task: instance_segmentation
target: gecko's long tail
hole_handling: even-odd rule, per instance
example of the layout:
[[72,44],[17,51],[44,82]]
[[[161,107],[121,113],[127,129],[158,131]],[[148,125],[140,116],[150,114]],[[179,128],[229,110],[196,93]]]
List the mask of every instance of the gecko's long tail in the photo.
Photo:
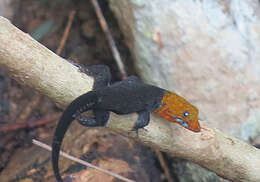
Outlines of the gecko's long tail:
[[66,109],[60,119],[55,131],[52,146],[52,163],[54,174],[58,182],[63,182],[59,172],[59,164],[58,166],[59,158],[59,154],[63,138],[70,125],[76,118],[78,116],[82,113],[87,111],[93,109],[98,101],[96,93],[93,91],[91,91],[87,93],[80,96],[73,101]]

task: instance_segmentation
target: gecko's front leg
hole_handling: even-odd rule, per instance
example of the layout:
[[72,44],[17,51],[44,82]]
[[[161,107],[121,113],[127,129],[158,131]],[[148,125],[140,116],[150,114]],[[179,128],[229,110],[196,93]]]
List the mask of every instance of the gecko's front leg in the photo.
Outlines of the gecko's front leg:
[[144,127],[148,125],[150,121],[150,112],[146,111],[139,111],[141,112],[137,112],[138,116],[138,118],[134,125],[133,129],[132,130],[132,131],[136,131],[136,132],[138,136],[138,130],[140,129],[144,129]]

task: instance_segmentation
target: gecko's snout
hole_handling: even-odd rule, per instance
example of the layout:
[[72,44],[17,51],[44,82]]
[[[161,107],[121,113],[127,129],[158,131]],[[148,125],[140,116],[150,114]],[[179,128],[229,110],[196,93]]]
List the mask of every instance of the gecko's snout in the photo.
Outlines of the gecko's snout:
[[182,126],[194,132],[200,132],[200,125],[198,121],[198,120],[193,121],[189,122],[187,122],[179,118],[175,117],[174,118],[175,122],[176,122]]
[[188,128],[190,130],[194,132],[200,132],[200,130],[201,128],[199,123],[198,120],[197,120],[190,122]]

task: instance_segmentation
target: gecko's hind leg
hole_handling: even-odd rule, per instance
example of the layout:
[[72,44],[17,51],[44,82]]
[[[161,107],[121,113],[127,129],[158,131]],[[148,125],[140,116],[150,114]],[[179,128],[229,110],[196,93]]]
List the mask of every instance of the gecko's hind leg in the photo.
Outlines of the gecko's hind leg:
[[82,118],[77,119],[78,123],[86,127],[92,127],[105,126],[107,124],[109,117],[110,113],[107,111],[97,110],[93,110],[94,117],[90,117]]
[[107,86],[110,85],[111,81],[111,74],[110,69],[108,66],[100,64],[101,65],[89,65],[85,66],[68,59],[67,61],[72,64],[78,68],[80,72],[84,73],[94,78],[94,83],[93,90],[99,89]]
[[110,85],[111,79],[111,73],[109,67],[105,65],[90,65],[88,66],[80,66],[79,69],[82,72],[87,74],[88,75],[93,77],[94,79],[94,83],[93,90],[99,89],[107,86]]

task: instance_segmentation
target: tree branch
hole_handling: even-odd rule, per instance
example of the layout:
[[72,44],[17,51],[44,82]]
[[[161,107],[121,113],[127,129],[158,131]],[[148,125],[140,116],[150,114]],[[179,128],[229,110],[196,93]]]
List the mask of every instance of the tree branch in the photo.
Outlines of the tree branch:
[[[170,124],[166,121],[153,115],[151,118],[151,123],[145,128],[149,131],[140,131],[138,140],[150,146],[153,146],[174,156],[188,159],[204,167],[229,180],[239,182],[260,182],[260,150],[232,137],[226,135],[215,129],[209,127],[202,123],[202,131],[199,133],[194,133],[187,130],[174,124]],[[21,84],[32,88],[47,96],[60,106],[64,108],[67,105],[78,96],[91,90],[93,83],[93,79],[84,74],[79,72],[77,68],[61,58],[15,27],[10,22],[4,18],[0,16],[0,66],[5,67],[9,72],[11,76]],[[119,132],[124,133],[130,131],[137,117],[136,114],[118,116],[112,113],[108,127]],[[129,134],[135,138],[135,132]]]

